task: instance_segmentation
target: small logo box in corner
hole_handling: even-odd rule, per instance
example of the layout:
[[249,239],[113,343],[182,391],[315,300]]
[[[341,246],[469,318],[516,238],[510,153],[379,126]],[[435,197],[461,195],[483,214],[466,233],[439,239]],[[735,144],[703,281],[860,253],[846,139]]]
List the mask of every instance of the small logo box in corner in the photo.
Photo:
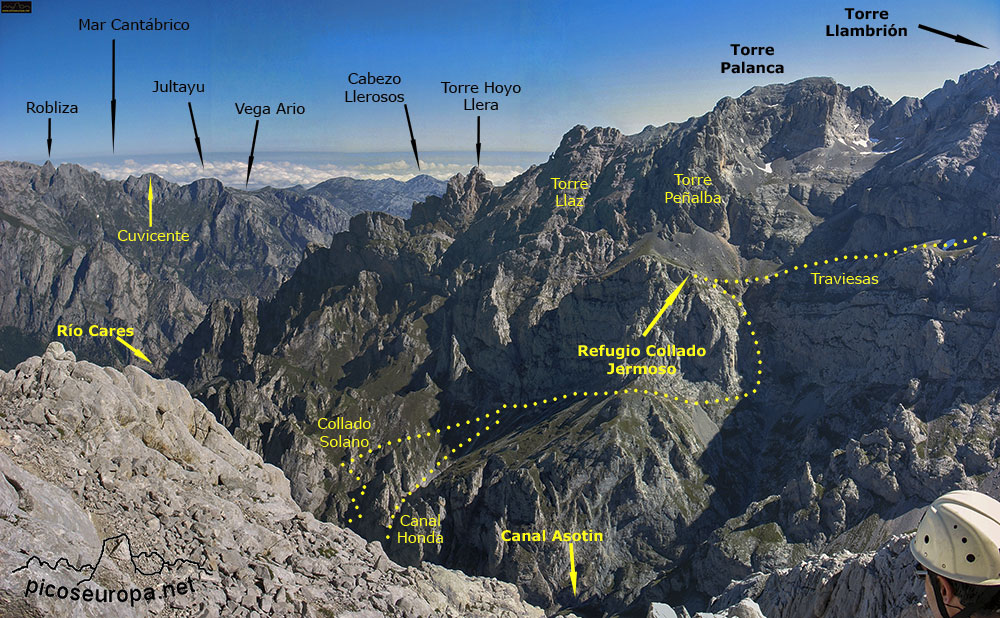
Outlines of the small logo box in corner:
[[19,0],[13,1],[3,0],[0,4],[0,13],[13,13],[30,14],[32,11],[32,2],[30,1]]

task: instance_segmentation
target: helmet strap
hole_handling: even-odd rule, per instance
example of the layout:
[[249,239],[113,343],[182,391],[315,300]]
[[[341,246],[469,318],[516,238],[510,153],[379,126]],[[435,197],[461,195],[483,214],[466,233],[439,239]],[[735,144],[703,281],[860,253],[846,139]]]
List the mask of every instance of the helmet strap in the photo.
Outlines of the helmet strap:
[[947,606],[944,602],[940,589],[940,583],[938,580],[938,576],[932,572],[930,572],[926,575],[931,578],[931,587],[934,595],[934,599],[937,606],[938,611],[942,618],[948,618],[950,615]]
[[963,608],[959,613],[954,615],[952,618],[968,618],[980,609],[982,609],[982,606],[972,606]]

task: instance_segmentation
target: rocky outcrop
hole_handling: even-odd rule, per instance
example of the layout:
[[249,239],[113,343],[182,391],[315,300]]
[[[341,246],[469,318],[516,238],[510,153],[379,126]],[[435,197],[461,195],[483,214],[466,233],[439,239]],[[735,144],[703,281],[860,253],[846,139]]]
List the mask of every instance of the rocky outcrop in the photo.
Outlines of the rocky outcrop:
[[[622,262],[611,276],[575,286],[553,280],[541,265],[525,265],[540,281],[507,275],[523,271],[524,256],[510,255],[511,263],[478,267],[478,274],[441,270],[453,246],[447,232],[429,227],[416,211],[407,224],[380,214],[353,218],[348,232],[335,238],[332,248],[311,254],[278,294],[249,314],[250,306],[218,303],[170,364],[244,442],[289,473],[296,501],[326,518],[349,518],[350,503],[331,488],[353,489],[354,475],[340,466],[342,452],[317,447],[316,419],[348,413],[373,420],[374,430],[365,435],[373,444],[420,430],[437,413],[441,427],[465,419],[478,396],[496,402],[512,392],[511,402],[540,393],[567,393],[588,384],[613,391],[628,380],[607,377],[606,364],[576,358],[576,343],[592,340],[595,325],[604,324],[609,305],[630,316],[628,323],[614,323],[595,344],[639,336],[654,307],[682,277],[674,268],[644,256]],[[476,543],[450,543],[440,548],[397,547],[394,555],[415,562],[431,558],[475,572],[494,562],[493,572],[512,578],[526,567],[537,573],[529,599],[549,607],[572,593],[553,568],[565,558],[556,547],[545,549],[546,558],[504,548],[496,538],[509,516],[536,523],[615,530],[628,524],[656,528],[671,537],[679,519],[690,523],[707,499],[695,461],[716,427],[705,412],[664,401],[643,402],[637,394],[635,401],[587,400],[544,408],[539,416],[511,411],[497,443],[489,444],[468,485],[469,469],[446,475],[461,486],[446,496],[446,538],[458,540],[475,527]],[[738,304],[709,286],[664,320],[665,330],[649,343],[707,346],[713,353],[685,364],[685,377],[674,388],[686,397],[721,397],[740,388],[736,360]],[[412,449],[394,449],[395,463],[372,463],[386,469],[359,500],[382,512],[381,518],[352,522],[362,533],[384,536],[387,502],[397,496],[418,462],[456,446],[444,435]],[[593,579],[610,584],[616,576],[635,589],[656,576],[657,564],[613,572],[619,556],[637,547],[610,547]],[[468,179],[454,180],[444,200],[453,200],[456,214],[481,201],[458,190],[462,186],[475,197],[490,193],[490,185],[475,171]],[[582,520],[577,505],[615,485],[621,488]],[[628,464],[598,476],[579,463],[616,460],[624,456]],[[604,428],[586,452],[574,445],[579,436],[592,434],[595,425]],[[619,507],[635,498],[631,491],[649,496],[628,513]],[[484,513],[483,495],[508,496],[524,509],[492,498]],[[524,439],[526,430],[551,437],[535,446]],[[564,492],[567,481],[575,489],[555,501],[549,493]],[[426,508],[419,496],[417,512]]]
[[[290,498],[288,483],[281,472],[241,446],[179,383],[155,379],[131,365],[122,372],[78,361],[58,343],[51,343],[43,356],[30,358],[8,373],[0,373],[0,577],[0,616],[221,616],[295,615],[300,616],[541,616],[542,612],[523,603],[513,585],[464,575],[433,565],[403,568],[388,558],[379,545],[300,510]],[[60,587],[98,592],[149,588],[157,598],[100,603],[58,599]],[[188,591],[168,596],[163,585],[191,582]],[[52,595],[30,593],[32,582],[40,585],[53,584]]]
[[917,564],[908,548],[910,535],[894,537],[878,550],[859,554],[843,551],[831,556],[822,555],[811,558],[798,565],[768,573],[757,573],[745,580],[732,583],[724,593],[714,600],[713,607],[730,607],[740,603],[747,604],[753,599],[763,614],[770,618],[799,618],[805,616],[820,618],[852,618],[858,616],[875,616],[887,618],[930,618],[931,614],[925,600],[923,582],[914,576]]
[[[817,618],[853,618],[857,616],[877,616],[883,618],[931,618],[922,580],[914,576],[918,565],[908,547],[912,534],[894,536],[877,550],[858,553],[842,550],[833,555],[822,554],[810,557],[792,567],[754,573],[747,578],[731,582],[722,594],[712,600],[711,613],[699,612],[693,618],[799,618],[805,616]],[[664,603],[651,603],[647,618],[691,618],[687,607],[672,608]]]

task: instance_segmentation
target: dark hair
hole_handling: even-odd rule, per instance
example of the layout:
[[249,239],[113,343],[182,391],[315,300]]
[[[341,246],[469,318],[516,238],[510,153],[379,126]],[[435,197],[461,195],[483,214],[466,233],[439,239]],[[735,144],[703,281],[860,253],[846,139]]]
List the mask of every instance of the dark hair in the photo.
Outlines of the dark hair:
[[1000,586],[982,586],[970,584],[949,579],[951,585],[955,594],[960,600],[963,606],[981,606],[982,611],[993,612],[1000,612]]

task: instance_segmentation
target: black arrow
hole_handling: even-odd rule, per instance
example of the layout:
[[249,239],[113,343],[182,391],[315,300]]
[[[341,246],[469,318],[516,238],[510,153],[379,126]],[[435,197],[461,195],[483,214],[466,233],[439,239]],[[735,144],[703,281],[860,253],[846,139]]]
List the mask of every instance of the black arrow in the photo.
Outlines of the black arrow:
[[198,152],[201,163],[204,170],[204,163],[202,153],[202,148],[200,143],[200,139],[198,135],[195,120],[193,113],[193,109],[190,100],[188,106],[194,133],[194,138]]
[[111,120],[112,138],[113,152],[115,148],[115,132],[116,110],[115,83],[115,38],[112,41],[112,96],[110,104],[111,106]]
[[255,126],[251,149],[248,161],[248,166],[246,182],[245,186],[248,187],[248,183],[253,163],[255,146],[258,128],[259,126],[259,118],[255,122]]
[[415,157],[418,168],[419,171],[420,165],[416,141],[413,134],[413,131],[407,105],[404,102],[404,109],[408,125],[409,131],[411,138],[411,144]]
[[51,157],[52,133],[52,127],[51,116],[48,119],[48,136],[47,140],[48,155],[50,159]]
[[476,146],[477,164],[477,168],[480,164],[481,144],[480,130],[481,128],[481,116],[477,116],[477,139]]
[[922,24],[918,24],[918,28],[944,37],[953,39],[955,42],[972,46],[988,49],[987,47],[957,34],[953,35],[948,33]]

